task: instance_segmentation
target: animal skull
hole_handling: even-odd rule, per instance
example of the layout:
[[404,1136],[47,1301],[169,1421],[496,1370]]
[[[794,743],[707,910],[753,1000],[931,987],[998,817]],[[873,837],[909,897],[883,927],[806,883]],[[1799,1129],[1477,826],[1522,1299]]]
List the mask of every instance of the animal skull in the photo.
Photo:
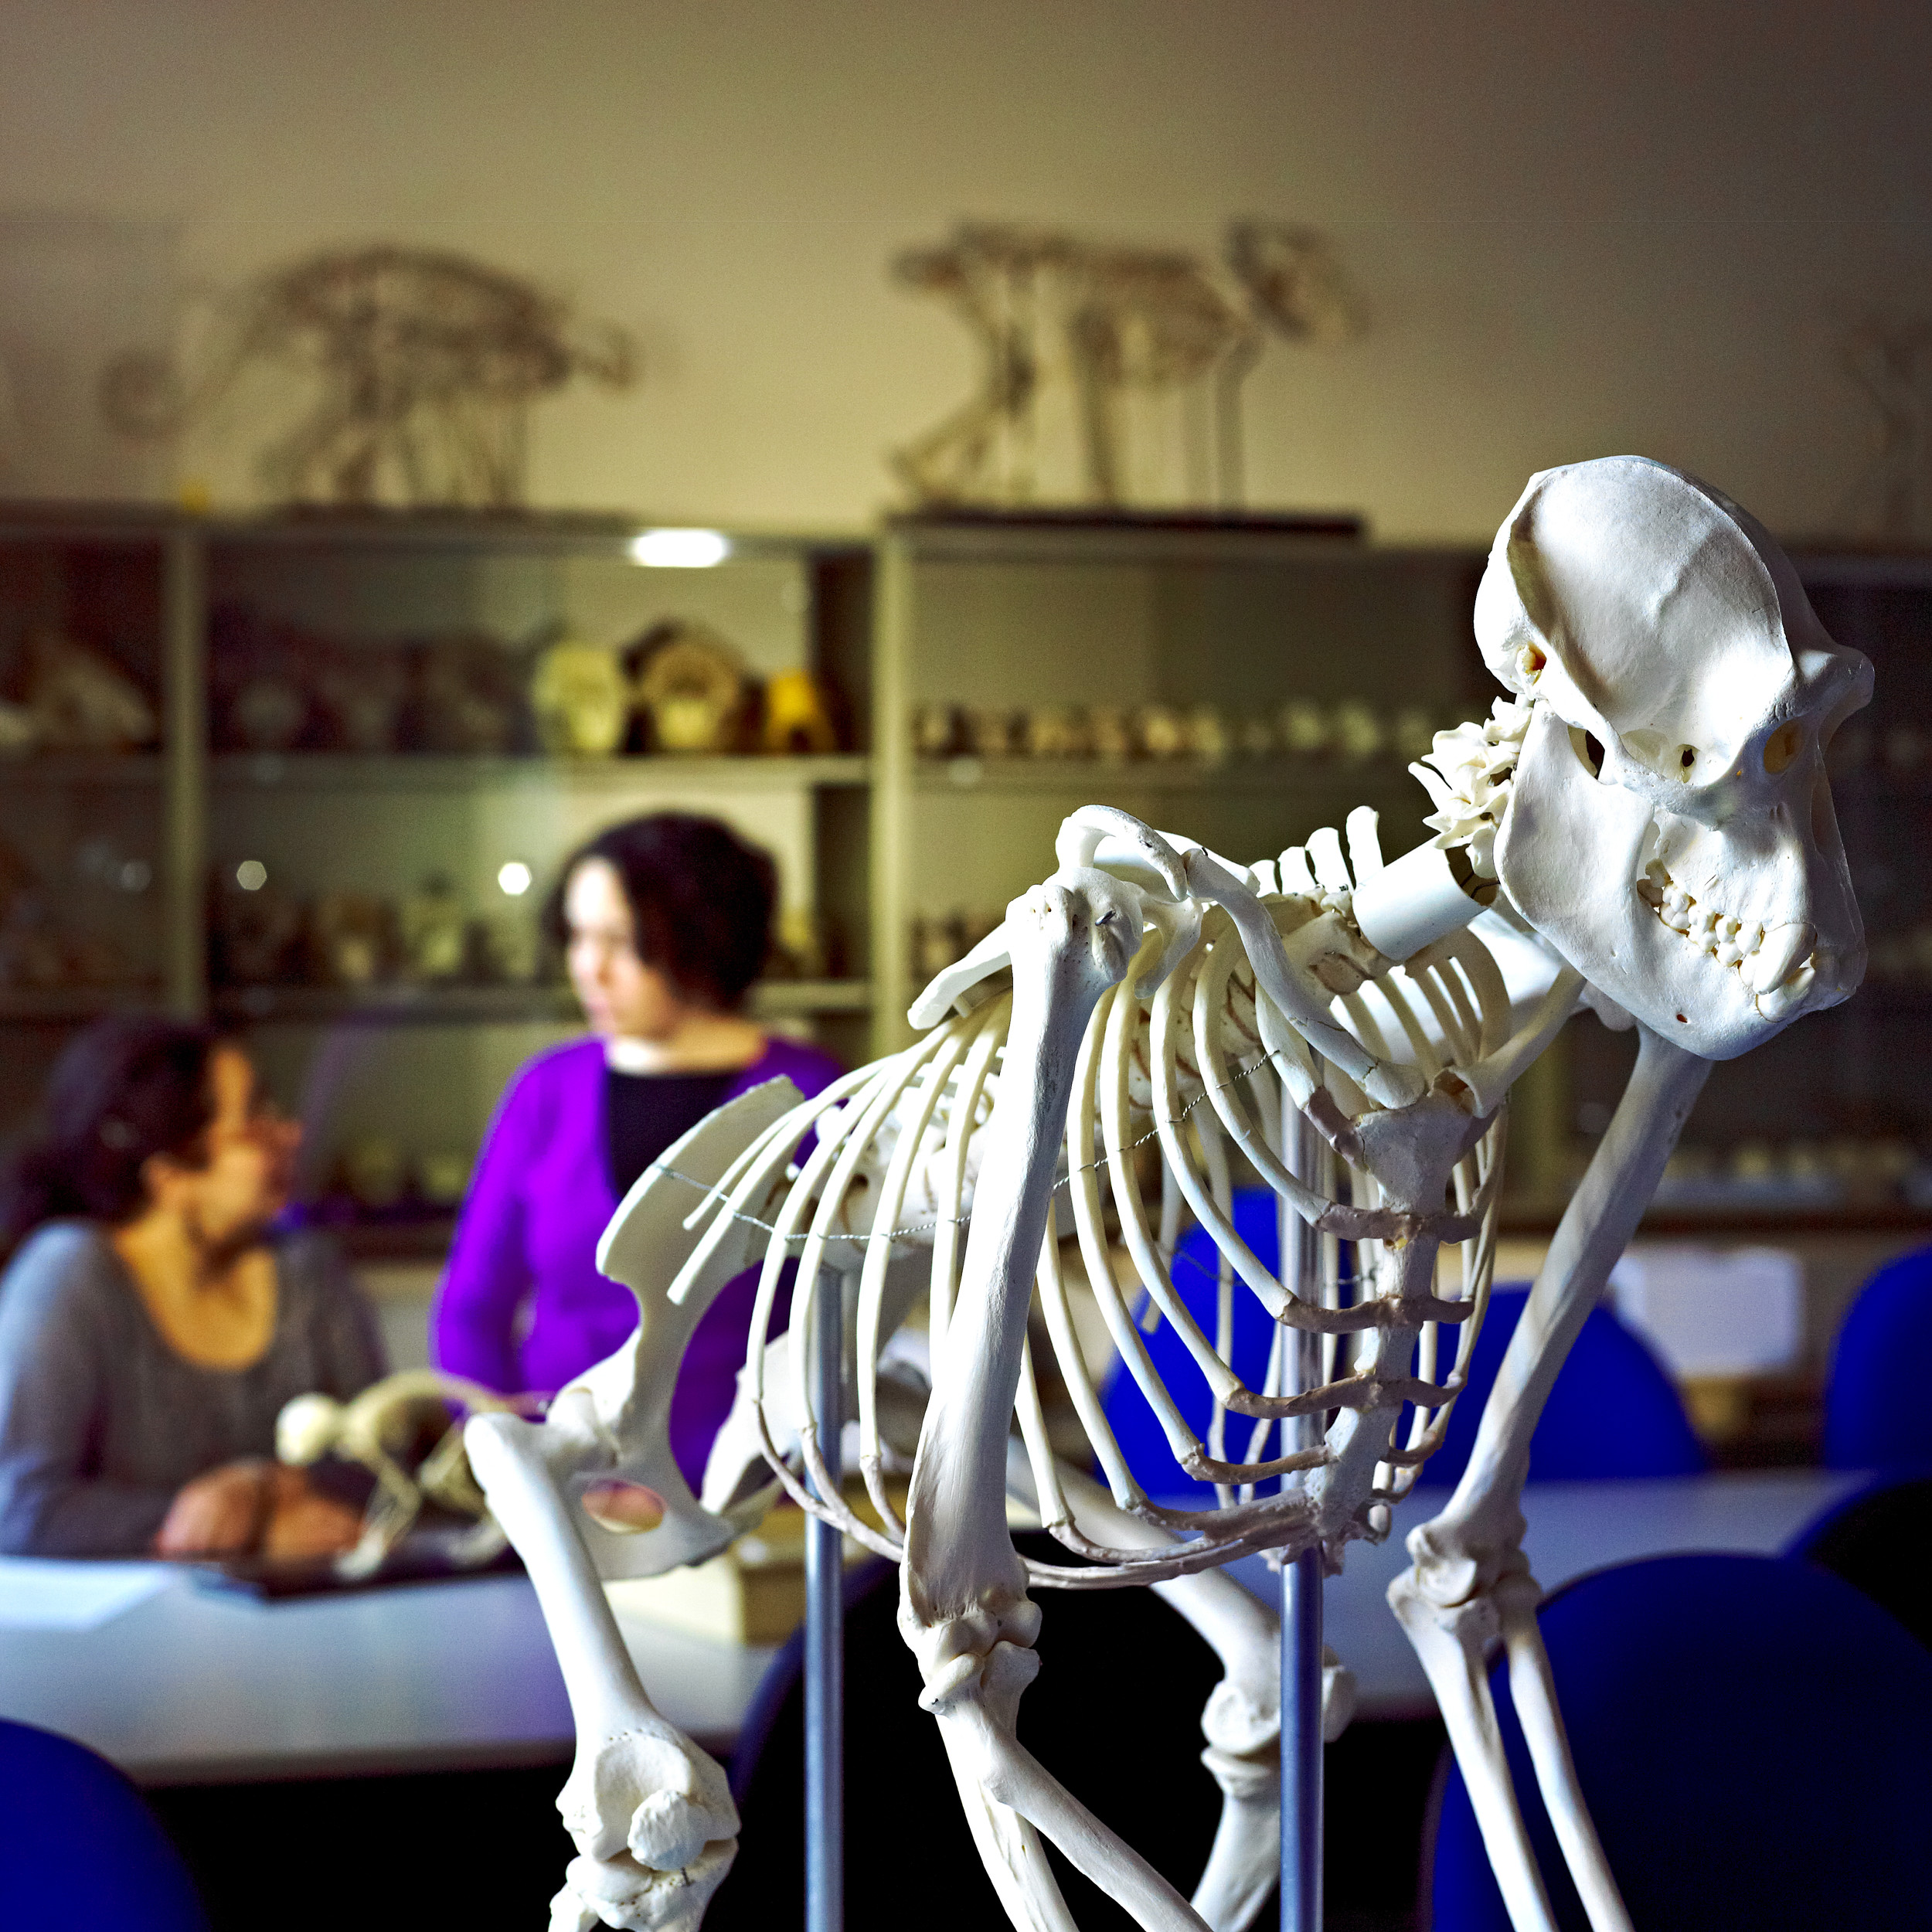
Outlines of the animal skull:
[[1497,869],[1514,903],[1587,979],[1663,1037],[1708,1060],[1733,1058],[1801,1015],[1846,999],[1862,979],[1866,951],[1824,768],[1825,747],[1842,719],[1869,701],[1872,673],[1866,658],[1832,641],[1811,610],[1788,559],[1752,517],[1716,492],[1657,462],[1621,456],[1545,471],[1534,477],[1498,535],[1477,600],[1477,635],[1492,672],[1534,706],[1495,848]]

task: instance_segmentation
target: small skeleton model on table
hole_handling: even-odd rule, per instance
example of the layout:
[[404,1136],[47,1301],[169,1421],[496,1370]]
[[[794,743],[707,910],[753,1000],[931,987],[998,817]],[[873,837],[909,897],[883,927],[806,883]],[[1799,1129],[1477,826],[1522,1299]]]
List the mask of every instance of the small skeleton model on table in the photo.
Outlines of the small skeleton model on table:
[[[1385,863],[1371,812],[1250,866],[1097,807],[1065,822],[1055,872],[913,1005],[920,1041],[801,1104],[783,1081],[753,1090],[705,1121],[639,1179],[604,1236],[600,1264],[638,1293],[641,1325],[622,1349],[560,1393],[542,1425],[487,1415],[467,1431],[477,1476],[536,1583],[577,1716],[580,1755],[558,1804],[580,1849],[554,1906],[553,1928],[693,1927],[734,1853],[737,1819],[721,1771],[651,1706],[600,1585],[708,1556],[760,1515],[775,1478],[798,1500],[902,1566],[901,1612],[988,1872],[1022,1932],[1069,1924],[1039,1841],[1043,1835],[1149,1929],[1244,1927],[1276,1876],[1281,1696],[1274,1618],[1215,1567],[1250,1550],[1342,1563],[1352,1540],[1382,1539],[1447,1426],[1488,1299],[1509,1089],[1581,1003],[1639,1035],[1632,1080],[1560,1227],[1485,1409],[1468,1471],[1441,1513],[1413,1529],[1391,1604],[1427,1668],[1519,1932],[1554,1923],[1502,1757],[1484,1658],[1499,1641],[1543,1794],[1595,1932],[1628,1927],[1570,1767],[1520,1544],[1528,1444],[1552,1380],[1641,1215],[1708,1071],[1855,988],[1865,952],[1822,763],[1832,732],[1869,696],[1869,665],[1823,632],[1783,553],[1735,505],[1661,464],[1624,457],[1537,475],[1500,532],[1475,608],[1484,658],[1509,692],[1488,721],[1441,734],[1421,776],[1437,804],[1433,842]],[[1017,1729],[1043,1613],[1030,1592],[1148,1583],[1165,1592],[1226,1665],[1203,1720],[1223,1821],[1192,1906],[1028,1754]],[[1142,1492],[1112,1437],[1070,1321],[1058,1235],[1070,1218],[1112,1338],[1188,1474],[1218,1485],[1215,1508],[1168,1509]],[[677,1361],[719,1287],[760,1254],[763,1273],[740,1396],[694,1497],[671,1461],[665,1428]],[[1279,1325],[1264,1386],[1247,1387],[1175,1291],[1168,1262],[1184,1216],[1199,1219],[1222,1255],[1221,1294],[1253,1294]],[[1047,1438],[1027,1331],[1036,1300],[1104,1482],[1057,1458]],[[1205,1440],[1155,1372],[1131,1308],[1145,1289],[1216,1402]],[[1285,1264],[1274,1274],[1239,1239],[1229,1210],[1230,1142],[1280,1198]],[[853,1423],[814,1410],[803,1337],[838,1296]],[[1085,1567],[1023,1562],[1007,1529],[1009,1498],[1022,1498]],[[842,1506],[825,1453],[852,1426],[881,1530]],[[790,1335],[763,1342],[786,1259],[798,1261]],[[1132,1154],[1151,1138],[1162,1155],[1158,1198],[1144,1196]],[[1354,1244],[1358,1292],[1342,1301],[1337,1243]],[[1103,1195],[1111,1193],[1127,1263],[1110,1249]],[[930,1352],[903,1325],[923,1297]],[[1443,1247],[1461,1250],[1457,1279],[1437,1279]],[[903,1519],[886,1479],[910,1474]]]
[[100,406],[111,426],[129,437],[169,437],[209,413],[250,368],[267,364],[298,372],[316,392],[310,412],[261,459],[269,485],[291,501],[362,506],[380,503],[502,508],[521,503],[526,473],[529,404],[580,374],[607,388],[626,389],[635,380],[635,347],[621,329],[577,326],[566,304],[529,281],[446,251],[379,246],[318,254],[260,278],[219,318],[217,347],[205,369],[185,386],[170,364],[145,354],[127,356],[103,377]]
[[[400,1371],[376,1383],[345,1404],[321,1392],[300,1396],[285,1404],[277,1420],[277,1458],[294,1467],[308,1467],[332,1453],[366,1468],[376,1478],[357,1545],[335,1560],[335,1570],[347,1580],[372,1575],[415,1526],[427,1503],[473,1520],[474,1527],[461,1533],[451,1548],[451,1559],[460,1569],[486,1564],[506,1543],[469,1468],[461,1423],[450,1423],[450,1405],[458,1405],[471,1414],[517,1412],[518,1404],[461,1378],[431,1369]],[[427,1433],[437,1435],[434,1447],[410,1469],[407,1452]]]
[[[902,284],[944,298],[978,338],[985,362],[979,393],[891,459],[917,505],[1019,505],[1060,500],[1115,507],[1135,499],[1128,423],[1131,397],[1182,396],[1202,407],[1188,424],[1191,501],[1206,499],[1206,447],[1214,445],[1213,500],[1236,505],[1243,496],[1240,390],[1270,330],[1292,341],[1332,344],[1360,332],[1360,311],[1325,239],[1307,228],[1250,220],[1230,227],[1225,253],[1232,284],[1187,252],[1098,246],[1063,233],[967,223],[944,246],[906,251],[893,265]],[[1053,420],[1070,412],[1077,421],[1078,474],[1061,474]]]

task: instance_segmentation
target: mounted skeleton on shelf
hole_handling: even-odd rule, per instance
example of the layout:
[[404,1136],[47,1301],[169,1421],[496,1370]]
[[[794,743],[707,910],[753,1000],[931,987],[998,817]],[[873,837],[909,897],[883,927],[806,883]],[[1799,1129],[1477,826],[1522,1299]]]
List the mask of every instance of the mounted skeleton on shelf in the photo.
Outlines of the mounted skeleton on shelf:
[[[1499,533],[1476,607],[1485,661],[1512,693],[1488,723],[1442,735],[1423,777],[1437,804],[1436,841],[1385,866],[1369,812],[1273,860],[1246,868],[1099,808],[1066,821],[1053,877],[1012,903],[1004,925],[914,1005],[921,1040],[804,1104],[777,1081],[721,1108],[645,1172],[606,1231],[600,1263],[639,1295],[639,1333],[556,1398],[542,1425],[491,1415],[469,1426],[473,1464],[536,1583],[573,1699],[580,1756],[558,1803],[577,1845],[553,1927],[695,1926],[734,1853],[738,1821],[720,1770],[651,1707],[600,1586],[709,1556],[763,1513],[772,1481],[903,1567],[901,1615],[990,1876],[1018,1927],[1070,1926],[1038,1841],[1043,1834],[1148,1927],[1242,1927],[1276,1876],[1280,1694],[1274,1615],[1213,1567],[1253,1550],[1342,1563],[1350,1540],[1384,1537],[1461,1388],[1488,1294],[1509,1090],[1581,1002],[1640,1035],[1632,1080],[1560,1227],[1485,1413],[1468,1472],[1441,1514],[1414,1529],[1391,1603],[1427,1668],[1519,1932],[1553,1923],[1505,1768],[1484,1659],[1499,1639],[1545,1800],[1597,1932],[1628,1924],[1576,1784],[1536,1623],[1519,1505],[1531,1433],[1564,1355],[1638,1220],[1713,1060],[1735,1056],[1857,986],[1865,955],[1822,763],[1830,733],[1869,696],[1869,665],[1826,636],[1778,548],[1734,505],[1659,464],[1618,457],[1538,475]],[[1042,1614],[1029,1589],[1155,1583],[1219,1651],[1227,1672],[1203,1719],[1223,1821],[1192,1907],[1029,1755],[1015,1731]],[[695,1498],[670,1460],[665,1421],[683,1345],[717,1290],[762,1255],[760,1295],[739,1402]],[[1057,1238],[1070,1219],[1108,1333],[1189,1474],[1219,1485],[1214,1509],[1164,1509],[1141,1492],[1111,1434],[1070,1316]],[[1264,1386],[1247,1388],[1175,1291],[1168,1264],[1183,1213],[1199,1219],[1223,1257],[1222,1294],[1254,1294],[1279,1326]],[[839,1296],[859,1464],[883,1529],[853,1515],[825,1466],[844,1421],[814,1410],[803,1346],[815,1298]],[[1049,1441],[1027,1333],[1035,1298],[1104,1485],[1057,1460]],[[1213,1394],[1215,1421],[1203,1443],[1156,1375],[1130,1304],[1144,1288]],[[1230,1141],[1282,1202],[1283,1267],[1271,1274],[1236,1236],[1230,1212]],[[1007,1528],[1015,1497],[1084,1563],[1024,1562]],[[787,1258],[798,1260],[789,1336],[763,1342]],[[1162,1157],[1158,1202],[1145,1199],[1134,1151],[1153,1138]],[[1354,1244],[1354,1299],[1341,1305],[1338,1244]],[[923,1299],[929,1355],[903,1325]],[[1437,1281],[1443,1246],[1461,1249],[1458,1278]],[[910,1475],[903,1522],[888,1477]]]

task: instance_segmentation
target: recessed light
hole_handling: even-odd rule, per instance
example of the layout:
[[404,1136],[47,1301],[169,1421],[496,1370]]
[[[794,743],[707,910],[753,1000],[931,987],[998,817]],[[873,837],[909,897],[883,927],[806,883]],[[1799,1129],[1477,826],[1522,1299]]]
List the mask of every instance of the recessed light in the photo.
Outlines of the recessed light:
[[628,552],[634,562],[649,567],[693,569],[713,567],[722,563],[730,553],[730,543],[722,532],[708,529],[662,528],[644,531],[631,540]]

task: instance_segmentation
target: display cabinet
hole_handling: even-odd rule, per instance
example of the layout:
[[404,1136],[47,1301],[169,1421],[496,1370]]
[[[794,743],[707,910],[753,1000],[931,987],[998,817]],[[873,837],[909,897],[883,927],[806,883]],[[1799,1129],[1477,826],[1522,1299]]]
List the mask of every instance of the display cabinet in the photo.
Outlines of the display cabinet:
[[[1652,1208],[1651,1226],[1685,1231],[1768,1226],[1787,1232],[1911,1231],[1932,1223],[1932,557],[1809,551],[1793,553],[1816,614],[1836,641],[1866,653],[1875,665],[1875,700],[1838,730],[1828,756],[1832,801],[1870,946],[1868,971],[1859,992],[1841,1006],[1808,1018],[1745,1057],[1714,1068]],[[1631,1039],[1581,1019],[1567,1030],[1569,1159],[1577,1165],[1604,1128],[1634,1052]]]
[[1464,553],[1371,548],[1342,520],[1128,519],[908,520],[888,526],[879,544],[878,764],[882,797],[904,800],[876,829],[874,900],[880,926],[894,936],[876,962],[882,1028],[894,1040],[911,985],[995,919],[1012,894],[1051,869],[1054,832],[1065,812],[1089,800],[1116,804],[1243,859],[1274,855],[1355,803],[1378,806],[1393,849],[1421,837],[1425,798],[1403,767],[1478,699],[1467,624],[1481,560]]
[[[0,515],[0,794],[7,801],[0,874],[0,1001],[7,1124],[29,1107],[49,1059],[72,1027],[114,1004],[160,1005],[243,1023],[276,1090],[305,1122],[302,1193],[369,1243],[433,1247],[443,1236],[495,1098],[522,1059],[572,1029],[576,1013],[538,917],[563,852],[605,824],[653,808],[713,812],[774,853],[781,879],[780,949],[752,1004],[766,1022],[862,1057],[869,1036],[869,551],[862,543],[729,533],[679,549],[620,519],[328,515],[233,522],[26,511]],[[651,750],[651,718],[628,716],[608,756],[560,752],[571,704],[609,705],[610,689],[556,689],[558,667],[609,679],[610,652],[662,637],[681,625],[752,695],[708,724],[709,751]],[[809,749],[760,749],[759,688],[816,699]],[[617,696],[634,712],[634,652]]]
[[[873,905],[879,1046],[900,1044],[910,992],[997,920],[1005,900],[1052,868],[1053,834],[1066,812],[1087,801],[1114,803],[1242,860],[1272,855],[1359,804],[1376,807],[1391,855],[1425,837],[1426,797],[1406,768],[1437,728],[1485,713],[1498,693],[1473,644],[1473,602],[1487,556],[1475,547],[1388,548],[1303,520],[970,519],[900,522],[879,539]],[[1849,1003],[1714,1071],[1648,1223],[1662,1232],[1909,1230],[1931,1222],[1932,910],[1923,854],[1932,825],[1931,559],[1801,553],[1799,568],[1826,628],[1874,660],[1879,698],[1833,744],[1832,792],[1873,949],[1868,982]],[[1547,1231],[1608,1120],[1634,1056],[1634,1041],[1580,1016],[1517,1089],[1507,1219],[1529,1236]]]
[[[620,815],[667,805],[719,813],[777,855],[784,903],[781,954],[753,998],[771,1025],[812,1033],[849,1061],[902,1044],[910,995],[1049,869],[1060,819],[1083,801],[1114,802],[1242,859],[1274,854],[1362,803],[1378,808],[1390,852],[1420,840],[1427,800],[1405,767],[1437,729],[1485,711],[1495,694],[1471,639],[1480,550],[1376,546],[1339,520],[964,517],[889,522],[874,541],[723,533],[706,568],[632,519],[320,515],[222,522],[163,512],[11,507],[0,515],[0,1126],[16,1128],[71,1028],[113,1005],[159,1005],[245,1023],[281,1096],[308,1124],[303,1189],[369,1243],[434,1253],[494,1100],[514,1066],[575,1020],[535,915],[567,847]],[[1932,812],[1931,560],[1811,553],[1798,563],[1826,627],[1875,661],[1879,699],[1833,746],[1832,791],[1873,946],[1868,982],[1852,1002],[1713,1073],[1650,1222],[1670,1230],[1914,1230],[1931,1220],[1932,912],[1922,853]],[[804,674],[834,711],[830,749],[700,753],[547,753],[530,692],[550,645],[624,646],[673,621],[702,628],[754,685]],[[1526,1234],[1547,1226],[1621,1090],[1631,1043],[1582,1018],[1518,1093],[1509,1216]]]
[[168,666],[168,643],[184,580],[167,518],[135,513],[0,512],[0,1019],[6,1049],[0,1073],[0,1128],[12,1131],[32,1103],[53,1056],[73,1025],[114,1004],[151,1004],[183,991],[176,955],[189,933],[168,886],[176,861],[175,773],[164,747],[175,723],[168,709],[179,685]]

